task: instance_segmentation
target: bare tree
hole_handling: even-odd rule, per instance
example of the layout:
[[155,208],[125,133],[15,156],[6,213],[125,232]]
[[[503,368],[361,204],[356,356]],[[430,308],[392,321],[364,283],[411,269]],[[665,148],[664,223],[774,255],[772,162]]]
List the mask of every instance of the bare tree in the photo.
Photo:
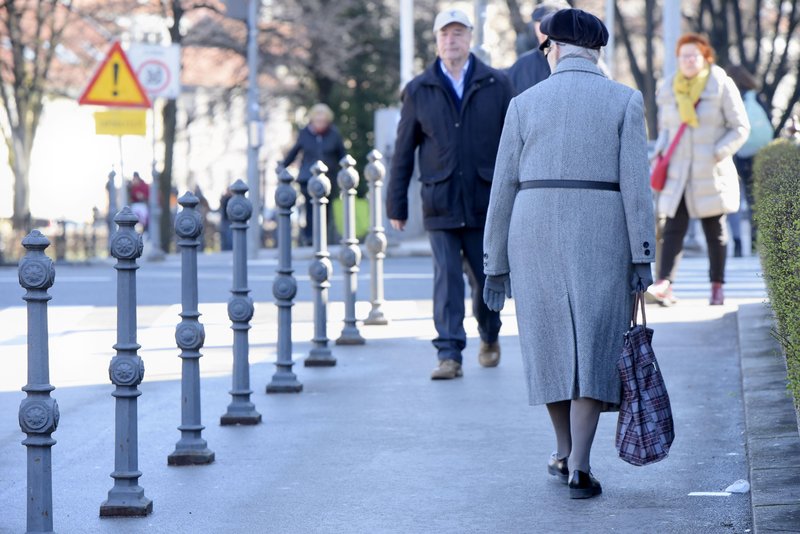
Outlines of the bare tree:
[[4,139],[8,147],[9,163],[14,176],[13,227],[18,230],[29,231],[31,227],[29,169],[34,138],[42,115],[43,103],[48,87],[48,78],[67,25],[73,18],[71,0],[43,0],[36,2],[13,0],[5,0],[0,3],[0,24],[8,38],[1,46],[8,49],[0,49],[0,95],[6,120],[1,122]]
[[[755,0],[751,3],[743,3],[733,0],[702,0],[696,11],[685,14],[693,30],[707,34],[718,55],[718,63],[724,67],[734,62],[738,62],[749,70],[761,80],[761,92],[772,108],[776,108],[780,114],[775,129],[776,133],[783,128],[791,116],[794,106],[800,98],[800,58],[791,45],[800,37],[800,0],[786,0],[774,3]],[[784,95],[779,94],[780,85],[786,86]],[[786,103],[782,102],[787,94]]]

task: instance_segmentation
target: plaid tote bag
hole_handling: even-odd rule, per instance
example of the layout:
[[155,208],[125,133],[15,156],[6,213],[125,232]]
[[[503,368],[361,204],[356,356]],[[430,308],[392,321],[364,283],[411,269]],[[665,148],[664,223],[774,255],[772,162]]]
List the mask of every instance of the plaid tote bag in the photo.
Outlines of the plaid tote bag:
[[[620,458],[631,464],[639,466],[650,464],[661,460],[666,457],[674,438],[674,426],[669,398],[656,357],[651,345],[653,333],[646,325],[644,293],[640,292],[635,296],[632,317],[632,326],[624,336],[624,345],[618,364],[622,385],[622,393],[616,437],[616,445]],[[637,324],[639,306],[641,306],[643,324]]]

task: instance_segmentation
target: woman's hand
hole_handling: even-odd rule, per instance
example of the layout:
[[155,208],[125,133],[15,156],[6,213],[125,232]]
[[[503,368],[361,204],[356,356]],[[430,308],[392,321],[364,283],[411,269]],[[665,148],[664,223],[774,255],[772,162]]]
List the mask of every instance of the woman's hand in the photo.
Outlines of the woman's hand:
[[498,312],[502,310],[504,306],[504,301],[506,297],[511,298],[511,290],[510,279],[508,273],[503,275],[490,275],[486,277],[483,293],[483,299],[489,309],[493,311]]

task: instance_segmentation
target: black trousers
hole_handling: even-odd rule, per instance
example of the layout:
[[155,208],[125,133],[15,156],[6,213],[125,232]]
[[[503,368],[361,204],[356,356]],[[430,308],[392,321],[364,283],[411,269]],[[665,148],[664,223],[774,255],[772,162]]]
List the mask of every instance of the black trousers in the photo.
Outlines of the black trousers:
[[[308,181],[304,182],[299,182],[302,194],[304,199],[305,225],[300,227],[299,237],[300,245],[311,244],[313,233],[313,201],[312,197],[308,191]],[[328,245],[336,244],[340,241],[341,237],[335,226],[332,205],[332,201],[335,197],[332,192],[328,198],[330,202],[326,205],[327,237]]]
[[[670,281],[674,281],[683,250],[683,241],[687,231],[690,220],[684,196],[681,201],[674,218],[667,218],[662,233],[661,258],[659,262],[658,279],[666,279]],[[717,216],[702,218],[701,222],[706,239],[710,264],[709,277],[712,282],[724,283],[725,267],[728,240],[726,218],[726,214]]]
[[755,211],[755,203],[753,191],[753,157],[745,158],[734,156],[733,160],[739,175],[745,187],[745,194],[748,205],[748,220],[751,225],[751,235],[754,242],[757,230],[753,215]]
[[434,322],[438,337],[432,341],[438,351],[439,360],[453,359],[461,363],[462,357],[461,351],[466,347],[466,334],[463,324],[465,316],[465,291],[464,274],[466,273],[471,287],[472,311],[477,320],[481,340],[490,344],[497,340],[501,324],[499,312],[493,312],[486,307],[482,296],[485,279],[483,271],[483,228],[465,228],[462,229],[429,231],[434,267],[434,289],[433,294]]

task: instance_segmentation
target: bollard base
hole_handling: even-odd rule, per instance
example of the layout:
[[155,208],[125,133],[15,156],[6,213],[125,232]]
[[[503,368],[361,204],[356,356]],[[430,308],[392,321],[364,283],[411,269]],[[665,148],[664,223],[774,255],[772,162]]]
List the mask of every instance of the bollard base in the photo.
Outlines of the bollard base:
[[271,383],[266,386],[266,394],[281,393],[300,393],[303,389],[303,385],[298,382],[293,383]]
[[149,515],[153,510],[153,500],[143,497],[135,501],[122,501],[114,503],[106,501],[101,504],[99,517],[143,517]]
[[313,350],[312,353],[309,357],[304,360],[304,367],[332,367],[336,365],[337,361],[335,357],[334,357],[328,352],[327,356],[322,354],[313,354]]
[[[336,365],[336,359],[332,354],[330,349],[325,346],[317,347],[311,349],[308,356],[304,361],[304,367],[331,367]],[[325,344],[327,346],[327,340]]]
[[215,458],[215,453],[208,449],[203,449],[201,450],[187,450],[175,451],[168,456],[168,466],[174,466],[205,465],[213,462]]
[[349,333],[345,334],[344,331],[340,336],[335,342],[336,345],[347,345],[351,346],[356,345],[364,345],[366,342],[365,338],[363,338],[357,331],[354,333]]
[[378,310],[371,310],[367,318],[363,322],[364,325],[388,325],[389,321],[384,315],[382,311]]
[[227,413],[220,417],[220,426],[241,425],[255,425],[261,423],[262,417],[260,413],[254,411],[250,413]]

